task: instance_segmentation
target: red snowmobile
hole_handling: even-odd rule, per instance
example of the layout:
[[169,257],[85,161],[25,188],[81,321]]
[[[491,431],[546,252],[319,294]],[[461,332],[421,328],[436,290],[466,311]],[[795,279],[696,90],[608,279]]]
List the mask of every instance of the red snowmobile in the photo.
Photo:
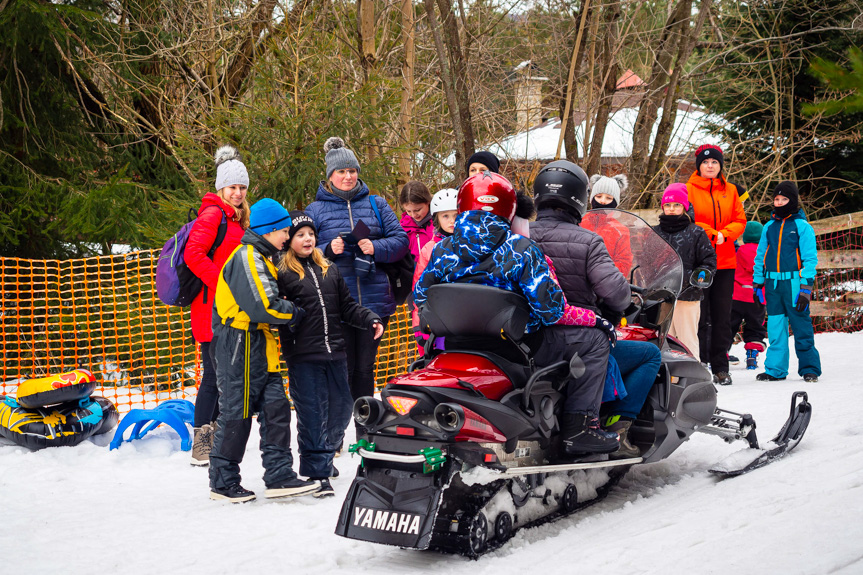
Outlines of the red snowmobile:
[[[363,432],[350,450],[363,458],[340,513],[336,533],[344,537],[417,549],[432,549],[476,557],[505,543],[518,530],[568,515],[603,498],[632,465],[655,462],[670,456],[695,431],[721,436],[725,441],[746,440],[750,446],[711,471],[723,475],[741,474],[770,462],[796,446],[809,423],[811,408],[803,391],[793,394],[790,419],[768,445],[759,446],[752,415],[719,409],[711,375],[683,345],[667,335],[675,303],[684,286],[683,267],[675,251],[642,220],[628,212],[603,210],[629,229],[633,248],[632,303],[618,337],[649,340],[662,349],[662,364],[655,383],[628,437],[642,452],[640,458],[613,459],[606,455],[566,459],[559,443],[557,418],[563,397],[558,388],[568,374],[578,378],[584,371],[580,358],[538,369],[522,339],[530,311],[525,299],[516,293],[474,284],[442,284],[429,288],[427,305],[421,310],[421,322],[431,334],[424,357],[411,365],[407,373],[391,379],[378,397],[361,397],[354,404],[354,419]],[[434,351],[434,338],[446,337],[446,351]]]

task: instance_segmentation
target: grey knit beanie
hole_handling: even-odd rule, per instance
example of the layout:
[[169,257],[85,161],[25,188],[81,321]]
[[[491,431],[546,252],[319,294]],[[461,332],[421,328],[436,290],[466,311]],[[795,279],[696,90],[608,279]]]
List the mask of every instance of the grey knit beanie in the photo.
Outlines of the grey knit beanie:
[[354,168],[360,173],[360,166],[354,152],[345,147],[344,141],[338,137],[330,137],[325,142],[324,147],[327,179],[329,180],[333,172],[337,170]]
[[598,194],[607,194],[613,197],[617,205],[620,205],[621,198],[621,194],[628,186],[628,180],[626,176],[622,174],[617,175],[613,177],[608,177],[596,174],[590,177],[590,194],[589,199],[591,200]]
[[246,167],[242,162],[239,152],[234,148],[230,146],[223,146],[216,151],[214,159],[217,167],[217,173],[215,187],[217,191],[225,187],[233,185],[240,185],[249,186],[249,176]]

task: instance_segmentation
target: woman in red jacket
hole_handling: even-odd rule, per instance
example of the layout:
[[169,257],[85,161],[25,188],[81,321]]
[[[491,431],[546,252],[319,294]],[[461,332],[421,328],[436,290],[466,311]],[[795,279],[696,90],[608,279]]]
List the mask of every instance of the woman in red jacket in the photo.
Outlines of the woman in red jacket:
[[728,371],[727,351],[731,343],[730,320],[736,261],[734,242],[744,233],[746,218],[740,197],[735,186],[727,182],[722,172],[724,161],[721,149],[713,145],[701,145],[696,152],[696,171],[687,182],[688,199],[694,211],[695,223],[704,229],[717,254],[717,267],[712,286],[703,290],[704,298],[701,303],[701,316],[699,326],[699,337],[701,361],[710,363],[714,382],[723,385],[730,385],[732,381]]
[[[220,270],[230,255],[239,245],[245,230],[248,226],[250,209],[246,197],[249,181],[248,173],[236,149],[228,145],[217,150],[215,157],[217,170],[216,193],[209,192],[204,195],[197,218],[190,232],[185,249],[185,260],[190,270],[203,281],[204,286],[191,305],[191,319],[193,336],[200,345],[203,370],[195,405],[192,465],[205,466],[209,464],[209,454],[212,447],[218,410],[218,393],[213,355],[211,319],[213,300]],[[224,229],[223,239],[217,244],[220,228]]]

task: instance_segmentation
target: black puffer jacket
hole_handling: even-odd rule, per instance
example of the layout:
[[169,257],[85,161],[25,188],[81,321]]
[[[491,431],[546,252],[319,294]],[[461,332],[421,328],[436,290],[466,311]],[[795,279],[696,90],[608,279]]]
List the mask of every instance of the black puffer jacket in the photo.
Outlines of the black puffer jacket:
[[294,270],[278,271],[279,295],[288,299],[303,309],[305,314],[294,334],[286,328],[279,330],[282,354],[289,366],[293,362],[340,360],[346,358],[345,345],[341,322],[360,328],[371,329],[372,323],[381,318],[370,310],[359,305],[351,296],[345,281],[342,277],[337,266],[331,264],[325,277],[321,269],[309,258],[298,258],[305,271],[303,280]]
[[601,314],[599,303],[617,312],[625,310],[631,301],[631,292],[627,280],[615,265],[609,254],[601,236],[579,226],[576,217],[562,210],[545,208],[539,210],[536,221],[530,223],[530,237],[553,262],[561,286],[570,305],[587,308]]
[[703,228],[691,222],[687,227],[680,231],[670,232],[663,229],[661,224],[652,228],[677,252],[681,259],[684,267],[683,289],[678,301],[700,301],[703,297],[702,290],[689,285],[689,277],[694,269],[703,267],[715,272],[717,263],[717,256]]

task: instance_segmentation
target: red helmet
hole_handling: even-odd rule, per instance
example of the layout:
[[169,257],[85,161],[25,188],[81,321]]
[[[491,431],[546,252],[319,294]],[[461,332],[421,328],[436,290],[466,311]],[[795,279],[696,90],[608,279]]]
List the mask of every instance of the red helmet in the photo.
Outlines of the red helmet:
[[515,188],[504,176],[488,171],[469,177],[459,188],[457,200],[458,213],[473,210],[480,210],[493,213],[511,222],[515,214],[517,202]]

